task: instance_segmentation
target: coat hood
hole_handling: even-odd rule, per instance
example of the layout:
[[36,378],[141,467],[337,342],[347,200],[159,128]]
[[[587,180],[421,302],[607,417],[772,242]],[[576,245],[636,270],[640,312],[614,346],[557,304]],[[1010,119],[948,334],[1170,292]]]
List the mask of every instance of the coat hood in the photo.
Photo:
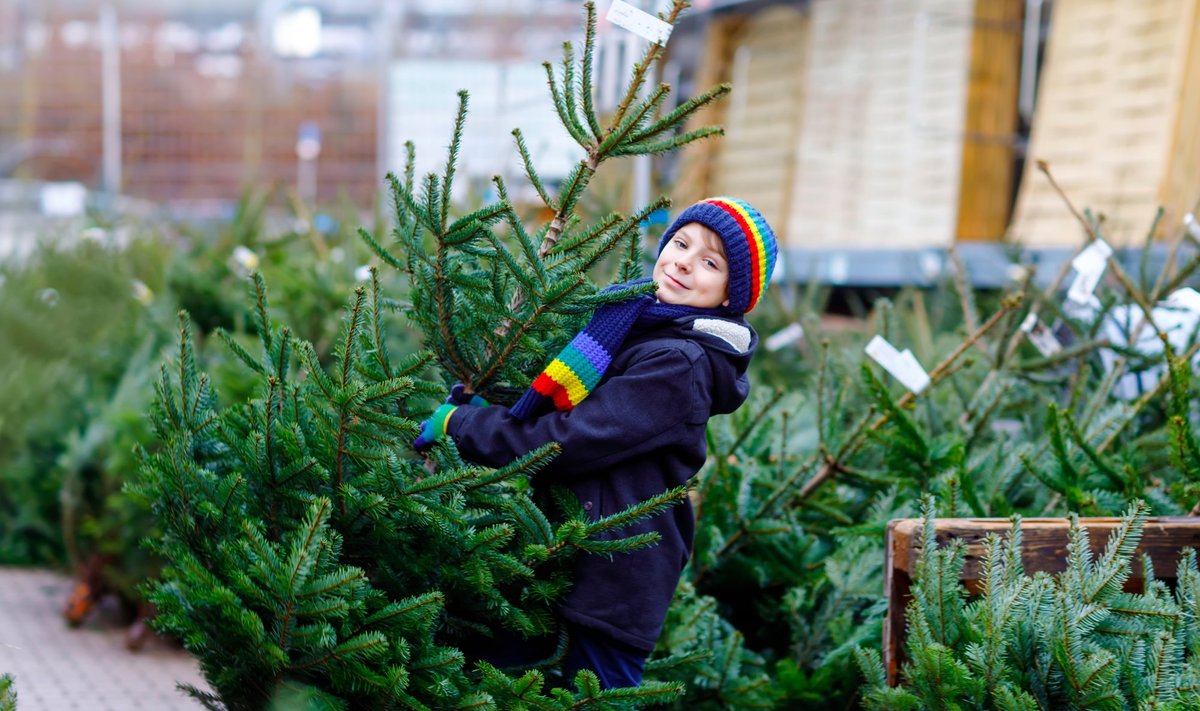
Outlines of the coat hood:
[[[747,369],[758,344],[758,336],[752,327],[740,316],[687,315],[677,318],[668,324],[659,324],[653,330],[655,337],[675,337],[692,341],[701,345],[708,357],[712,374],[712,403],[710,415],[728,414],[734,411],[747,399],[749,392],[749,381]],[[630,335],[636,337],[642,329],[640,323]]]

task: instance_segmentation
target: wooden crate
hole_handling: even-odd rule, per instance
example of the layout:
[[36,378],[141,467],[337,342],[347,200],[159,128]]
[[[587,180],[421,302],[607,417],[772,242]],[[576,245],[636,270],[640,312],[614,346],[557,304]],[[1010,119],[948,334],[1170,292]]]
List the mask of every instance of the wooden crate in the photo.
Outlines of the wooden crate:
[[[885,594],[888,601],[888,611],[883,630],[883,654],[889,682],[895,685],[904,657],[903,652],[906,623],[906,608],[911,598],[912,574],[923,551],[923,519],[896,519],[889,522],[886,533]],[[1181,549],[1200,546],[1200,517],[1153,517],[1146,520],[1140,545],[1133,561],[1133,572],[1126,584],[1126,590],[1140,591],[1143,583],[1140,560],[1140,553],[1149,554],[1157,577],[1168,582],[1173,581]],[[1022,561],[1027,573],[1042,571],[1054,574],[1065,569],[1070,521],[1064,518],[1030,518],[1022,520]],[[969,591],[978,593],[985,536],[992,532],[1005,537],[1012,530],[1009,519],[991,518],[971,519],[946,518],[934,520],[937,542],[941,545],[954,538],[966,542],[966,559],[962,580]],[[1080,523],[1089,531],[1089,543],[1096,554],[1103,550],[1110,533],[1121,521],[1116,518],[1081,518]]]

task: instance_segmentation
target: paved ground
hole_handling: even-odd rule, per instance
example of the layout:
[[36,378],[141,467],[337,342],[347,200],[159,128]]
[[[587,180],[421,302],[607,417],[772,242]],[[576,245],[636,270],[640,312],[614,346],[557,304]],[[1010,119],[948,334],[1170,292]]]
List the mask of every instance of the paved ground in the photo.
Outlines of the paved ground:
[[129,652],[124,645],[124,630],[89,623],[76,630],[65,626],[61,613],[70,583],[66,577],[48,571],[0,568],[0,672],[14,676],[18,711],[124,711],[136,709],[159,711],[196,711],[203,707],[174,688],[180,682],[206,688],[195,661],[186,652],[161,640],[152,640],[139,652]]

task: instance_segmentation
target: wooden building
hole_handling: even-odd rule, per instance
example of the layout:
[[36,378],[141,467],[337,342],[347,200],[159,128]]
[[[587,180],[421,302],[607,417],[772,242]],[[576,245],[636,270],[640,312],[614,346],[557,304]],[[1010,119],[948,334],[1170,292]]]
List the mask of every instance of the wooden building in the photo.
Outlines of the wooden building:
[[[691,31],[705,35],[696,58],[692,89],[727,80],[735,84],[731,98],[695,122],[725,124],[727,137],[691,147],[678,166],[675,199],[684,202],[706,194],[737,194],[760,206],[785,243],[790,278],[853,285],[929,283],[945,274],[947,250],[956,248],[978,284],[1004,285],[1013,242],[1044,263],[1065,259],[1082,238],[1076,219],[1034,165],[1044,159],[1075,203],[1104,213],[1115,244],[1140,243],[1158,204],[1166,206],[1164,226],[1178,225],[1200,193],[1200,11],[1196,0],[892,0],[810,0],[806,2],[750,2],[711,11]],[[1032,115],[1020,112],[1022,82],[1028,85]]]
[[[1102,236],[1116,246],[1142,245],[1160,205],[1165,212],[1153,236],[1159,239],[1178,237],[1185,214],[1196,210],[1200,194],[1200,4],[1193,0],[1056,0],[1030,146],[1030,158],[1045,161],[1056,181],[1076,205],[1103,216]],[[1026,165],[1012,225],[1012,237],[1023,245],[1068,246],[1080,244],[1082,227],[1064,207],[1052,187],[1031,161]]]

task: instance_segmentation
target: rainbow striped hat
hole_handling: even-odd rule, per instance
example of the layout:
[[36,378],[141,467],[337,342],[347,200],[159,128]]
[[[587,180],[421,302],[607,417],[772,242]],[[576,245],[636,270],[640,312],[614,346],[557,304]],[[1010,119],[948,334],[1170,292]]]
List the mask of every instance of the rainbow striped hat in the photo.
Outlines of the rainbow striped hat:
[[745,201],[729,197],[712,197],[696,203],[682,211],[662,236],[659,246],[659,254],[677,230],[686,224],[694,222],[702,224],[715,232],[723,240],[729,271],[728,297],[730,301],[729,308],[739,313],[748,313],[760,302],[765,292],[776,263],[778,247],[774,232],[759,212]]

